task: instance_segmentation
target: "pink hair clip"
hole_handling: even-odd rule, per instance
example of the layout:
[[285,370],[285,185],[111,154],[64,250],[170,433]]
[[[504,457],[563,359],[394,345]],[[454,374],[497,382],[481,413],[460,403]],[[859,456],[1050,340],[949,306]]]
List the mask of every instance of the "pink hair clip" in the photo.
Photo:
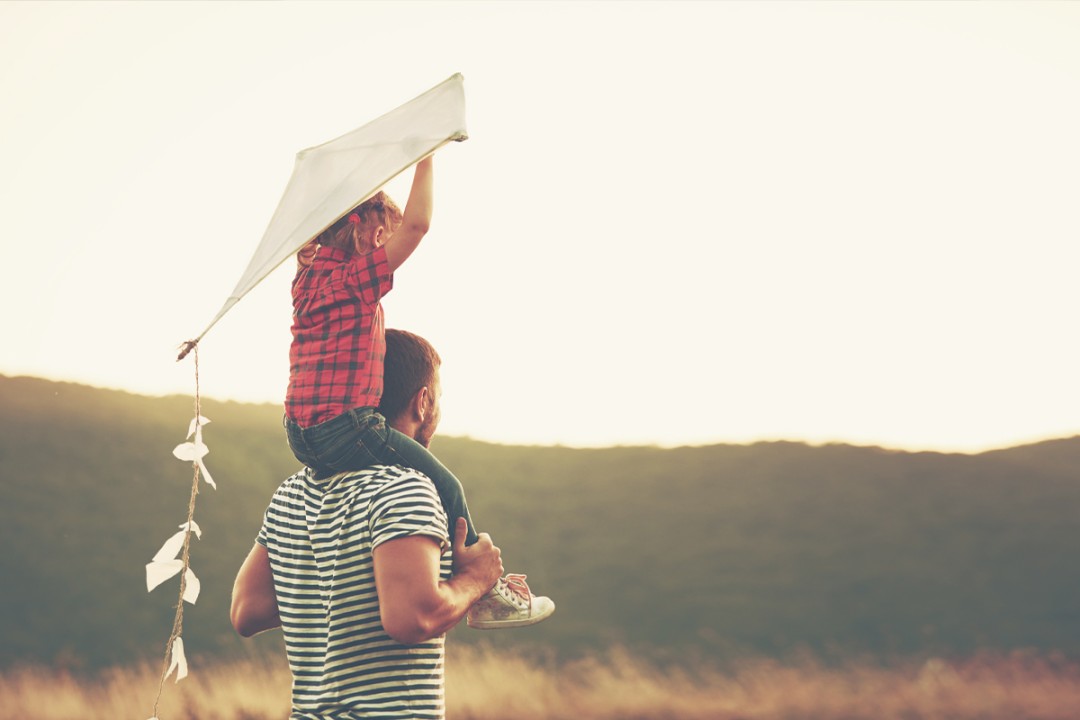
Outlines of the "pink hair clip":
[[357,213],[353,213],[348,216],[347,220],[351,224],[356,225],[360,224],[361,220]]

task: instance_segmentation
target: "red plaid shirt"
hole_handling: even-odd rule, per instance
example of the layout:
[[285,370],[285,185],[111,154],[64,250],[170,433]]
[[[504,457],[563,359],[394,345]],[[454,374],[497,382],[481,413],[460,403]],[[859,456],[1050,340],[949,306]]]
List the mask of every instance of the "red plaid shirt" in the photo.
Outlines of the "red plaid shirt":
[[292,284],[294,315],[290,356],[290,379],[286,400],[286,414],[293,421],[305,428],[333,418],[353,408],[378,406],[382,394],[385,347],[384,323],[380,300],[392,287],[392,276],[383,246],[366,255],[355,255],[336,248],[320,247],[311,265],[299,271]]

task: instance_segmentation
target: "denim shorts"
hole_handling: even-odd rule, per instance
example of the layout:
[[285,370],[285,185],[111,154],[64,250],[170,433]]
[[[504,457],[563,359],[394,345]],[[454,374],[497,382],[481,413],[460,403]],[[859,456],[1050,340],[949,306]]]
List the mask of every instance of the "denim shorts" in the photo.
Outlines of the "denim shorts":
[[290,447],[298,461],[311,468],[315,473],[316,478],[324,478],[340,472],[361,470],[376,464],[406,464],[388,441],[388,429],[384,417],[371,407],[362,407],[350,410],[336,417],[308,428],[303,428],[286,417],[284,423]]

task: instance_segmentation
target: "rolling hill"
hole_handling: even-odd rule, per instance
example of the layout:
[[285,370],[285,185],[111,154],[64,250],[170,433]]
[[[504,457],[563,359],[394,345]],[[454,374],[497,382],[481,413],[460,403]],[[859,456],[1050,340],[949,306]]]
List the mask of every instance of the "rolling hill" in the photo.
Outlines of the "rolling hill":
[[[663,654],[693,652],[720,658],[746,654],[780,654],[807,647],[823,655],[940,653],[1027,647],[1080,653],[1080,575],[1074,558],[1080,543],[1080,438],[1068,438],[974,455],[892,451],[879,448],[781,442],[684,448],[624,447],[601,449],[502,446],[461,438],[437,438],[432,450],[463,479],[477,524],[502,547],[507,570],[527,573],[536,592],[553,596],[560,608],[551,620],[528,630],[500,634],[454,629],[454,640],[512,646],[528,643],[566,653],[618,643]],[[193,410],[190,397],[154,398],[32,378],[0,376],[0,543],[0,665],[31,661],[90,667],[160,656],[176,601],[175,580],[147,595],[143,567],[185,516],[192,470],[170,454],[183,439]],[[250,548],[272,490],[297,467],[285,443],[278,406],[205,401],[207,463],[220,489],[202,488],[196,514],[204,536],[192,549],[192,565],[202,582],[202,597],[185,614],[188,653],[236,653],[245,647],[227,624],[228,600],[235,571]]]

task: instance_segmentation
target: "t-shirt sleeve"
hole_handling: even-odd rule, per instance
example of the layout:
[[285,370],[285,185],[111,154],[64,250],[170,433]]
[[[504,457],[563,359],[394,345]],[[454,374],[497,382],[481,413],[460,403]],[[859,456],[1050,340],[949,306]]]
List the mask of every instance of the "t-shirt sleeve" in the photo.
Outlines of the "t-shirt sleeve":
[[257,544],[267,547],[268,545],[268,536],[266,520],[266,514],[264,513],[263,522],[257,535],[255,540]]
[[369,517],[372,549],[387,541],[415,535],[430,536],[440,543],[443,550],[449,547],[449,541],[447,517],[432,482],[425,476],[415,473],[409,473],[382,488],[372,499]]
[[383,296],[392,289],[393,281],[393,276],[390,270],[385,246],[380,246],[370,253],[354,256],[349,266],[347,278],[348,285],[353,288],[354,292],[368,305],[373,305],[379,302]]

